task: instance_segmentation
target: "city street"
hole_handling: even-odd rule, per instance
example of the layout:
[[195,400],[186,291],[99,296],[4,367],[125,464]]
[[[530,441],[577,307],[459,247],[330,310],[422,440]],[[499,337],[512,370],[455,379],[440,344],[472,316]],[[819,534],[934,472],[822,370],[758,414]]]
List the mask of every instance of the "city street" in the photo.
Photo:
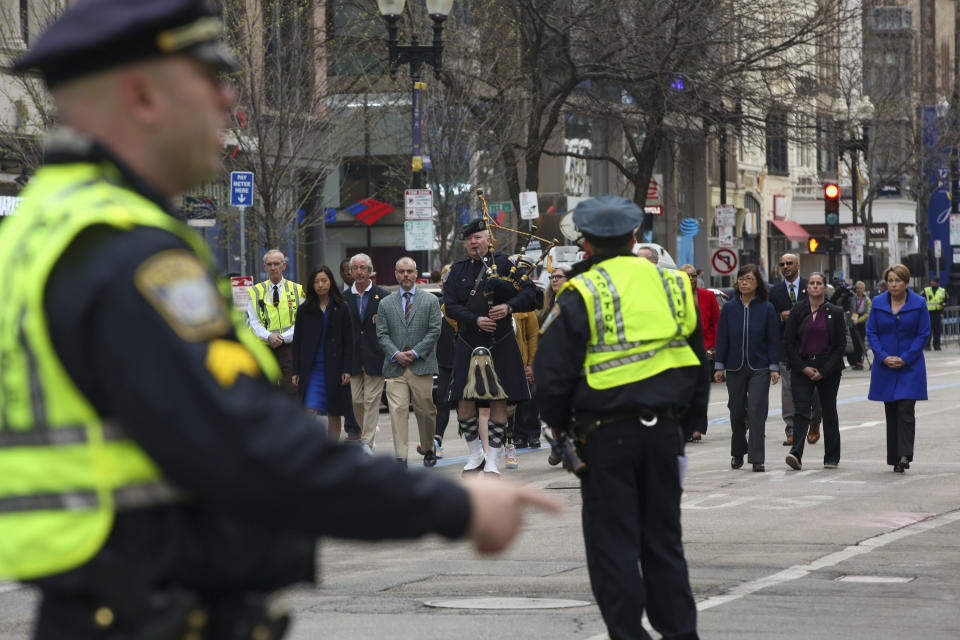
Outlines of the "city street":
[[[688,446],[689,462],[683,505],[684,538],[702,638],[895,639],[955,640],[960,637],[960,439],[957,415],[960,409],[960,350],[952,344],[940,353],[926,352],[930,401],[917,403],[916,455],[911,469],[898,476],[885,463],[883,404],[866,400],[870,372],[846,369],[839,394],[842,453],[839,470],[822,468],[823,441],[806,447],[802,472],[785,466],[779,385],[772,388],[766,434],[766,473],[731,469],[725,387],[711,384],[710,428],[702,443]],[[580,497],[576,478],[546,463],[547,450],[523,452],[518,470],[503,471],[506,479],[538,487],[561,498],[569,507],[557,517],[532,512],[521,536],[503,556],[479,558],[463,543],[452,544],[432,537],[415,543],[385,544],[324,541],[319,548],[322,581],[318,587],[292,589],[286,596],[297,618],[290,637],[299,640],[318,638],[519,639],[581,640],[605,638],[605,628],[589,588],[579,520]],[[0,640],[27,639],[35,597],[30,590],[0,583]],[[462,609],[427,606],[437,600],[539,598],[581,601],[581,606],[552,609]],[[467,450],[452,418],[441,466],[427,472],[456,478]],[[388,415],[381,413],[377,455],[393,455]],[[411,466],[415,466],[416,427],[411,415]]]

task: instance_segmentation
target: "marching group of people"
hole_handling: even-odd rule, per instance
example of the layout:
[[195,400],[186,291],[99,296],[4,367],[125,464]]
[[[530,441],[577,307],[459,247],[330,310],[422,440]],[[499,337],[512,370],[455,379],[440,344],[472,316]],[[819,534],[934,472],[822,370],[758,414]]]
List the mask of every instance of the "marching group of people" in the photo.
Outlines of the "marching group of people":
[[[946,302],[946,294],[935,277],[922,296],[907,288],[912,274],[902,263],[890,266],[883,274],[884,291],[870,299],[864,283],[859,281],[843,307],[827,299],[827,277],[816,271],[804,278],[799,275],[799,256],[785,253],[778,262],[783,279],[769,288],[756,265],[744,265],[737,273],[733,298],[724,304],[712,332],[716,334],[713,380],[726,383],[732,435],[731,468],[740,469],[746,459],[756,473],[765,471],[765,425],[768,412],[769,387],[780,382],[786,437],[783,444],[790,447],[785,464],[800,471],[805,445],[818,443],[822,421],[824,442],[823,464],[828,470],[839,467],[841,450],[837,401],[848,337],[852,340],[851,368],[862,371],[867,345],[874,356],[868,399],[884,402],[887,438],[887,462],[898,474],[909,468],[914,454],[916,400],[927,400],[924,349],[930,349],[931,325],[935,326],[933,348],[940,351],[940,311]],[[701,309],[702,322],[709,322],[713,315]]]
[[[394,264],[398,289],[392,292],[374,283],[375,269],[368,254],[356,254],[341,264],[339,285],[330,267],[321,264],[310,272],[305,287],[283,278],[288,259],[278,250],[269,250],[262,260],[268,279],[249,288],[248,322],[254,334],[272,350],[282,370],[281,385],[290,395],[296,395],[309,413],[327,417],[328,436],[340,440],[342,421],[346,420],[347,441],[357,442],[367,454],[373,454],[376,443],[381,396],[385,394],[392,428],[395,459],[405,465],[408,457],[408,416],[412,405],[421,441],[415,446],[426,467],[432,467],[443,454],[443,442],[452,406],[457,411],[459,430],[468,444],[469,455],[465,470],[498,474],[502,452],[508,469],[518,467],[517,448],[540,448],[540,417],[532,395],[534,385],[533,366],[541,320],[551,310],[555,293],[566,279],[563,267],[552,271],[547,305],[543,305],[543,294],[528,276],[533,265],[491,250],[491,236],[480,218],[463,228],[462,239],[470,257],[445,267],[441,273],[442,300],[417,285],[418,266],[411,257],[403,257]],[[468,384],[477,385],[468,375],[474,348],[488,348],[495,364],[495,375],[478,383],[501,385],[502,397],[484,398],[485,393],[463,394]],[[493,304],[493,293],[480,286],[494,268],[500,274],[520,270],[513,283],[500,288],[507,296]]]

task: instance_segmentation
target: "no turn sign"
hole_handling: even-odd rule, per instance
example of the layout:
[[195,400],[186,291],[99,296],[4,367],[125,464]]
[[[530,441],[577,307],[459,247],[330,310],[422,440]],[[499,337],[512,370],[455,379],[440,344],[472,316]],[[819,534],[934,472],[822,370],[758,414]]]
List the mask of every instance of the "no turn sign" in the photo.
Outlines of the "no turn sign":
[[719,248],[714,250],[711,256],[711,261],[712,275],[717,276],[724,276],[731,275],[738,269],[738,258],[737,254],[733,249],[725,248]]

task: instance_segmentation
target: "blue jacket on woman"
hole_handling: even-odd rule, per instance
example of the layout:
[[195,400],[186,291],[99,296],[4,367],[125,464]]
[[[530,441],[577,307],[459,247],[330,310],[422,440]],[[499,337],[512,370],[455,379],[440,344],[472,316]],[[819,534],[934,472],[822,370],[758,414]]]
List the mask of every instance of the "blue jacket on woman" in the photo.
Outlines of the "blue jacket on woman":
[[[866,334],[875,359],[871,369],[871,382],[868,396],[870,400],[889,402],[905,399],[927,400],[927,392],[925,364],[923,350],[931,333],[929,315],[924,297],[908,290],[905,304],[895,317],[892,311],[888,292],[882,293],[873,298],[871,310],[866,327]],[[887,356],[898,356],[906,363],[901,369],[893,369],[882,363]]]
[[779,370],[780,354],[780,341],[779,318],[772,304],[754,297],[746,308],[740,298],[736,297],[726,303],[721,310],[716,339],[715,370],[738,371],[745,366],[753,370],[766,370],[775,371]]

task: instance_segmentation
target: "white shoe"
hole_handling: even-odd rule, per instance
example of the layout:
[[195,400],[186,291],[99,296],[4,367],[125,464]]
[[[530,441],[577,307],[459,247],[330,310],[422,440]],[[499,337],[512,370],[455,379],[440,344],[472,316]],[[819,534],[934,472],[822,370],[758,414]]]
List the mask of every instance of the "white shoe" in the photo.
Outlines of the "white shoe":
[[510,469],[518,469],[518,458],[514,444],[508,444],[504,447],[505,455],[506,459],[505,468]]
[[499,476],[500,472],[498,467],[498,463],[502,447],[494,447],[490,446],[486,455],[485,456],[485,463],[484,472],[495,474]]
[[373,450],[370,445],[364,443],[364,444],[361,445],[362,452],[368,455],[373,456],[374,454]]
[[468,458],[463,470],[465,472],[482,470],[485,459],[482,444],[479,439],[467,443],[468,449]]

